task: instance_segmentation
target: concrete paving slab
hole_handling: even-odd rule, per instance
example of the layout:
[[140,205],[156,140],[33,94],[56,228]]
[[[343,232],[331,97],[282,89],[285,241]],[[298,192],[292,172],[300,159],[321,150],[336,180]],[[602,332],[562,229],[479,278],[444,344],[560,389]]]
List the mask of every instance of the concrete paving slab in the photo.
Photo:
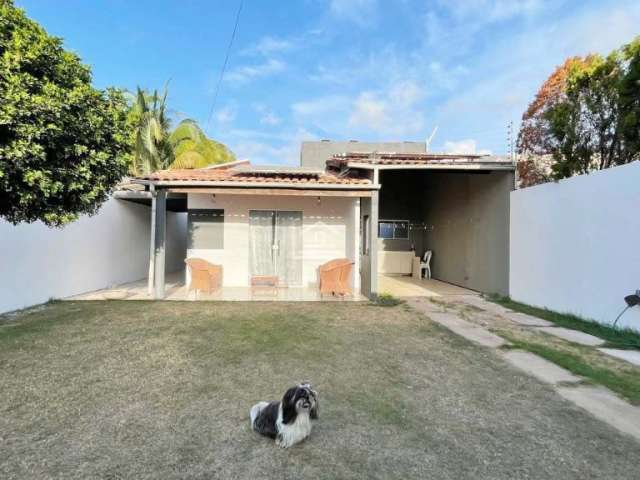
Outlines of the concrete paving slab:
[[498,348],[509,343],[504,340],[504,339],[486,330],[449,313],[441,313],[429,312],[428,315],[431,319],[472,342],[490,348]]
[[589,346],[599,346],[605,344],[604,340],[594,336],[578,331],[560,327],[541,327],[540,330],[571,342]]
[[463,296],[465,297],[460,297],[460,301],[467,304],[480,308],[485,311],[492,314],[501,315],[511,312],[511,311],[500,305],[489,301],[479,296]]
[[569,382],[576,383],[582,380],[570,372],[532,353],[523,351],[512,350],[504,353],[504,358],[512,365],[537,378],[545,383],[556,384],[563,382],[567,383]]
[[560,395],[586,410],[594,416],[623,432],[628,434],[640,441],[640,407],[633,406],[618,397],[610,391],[602,387],[580,386],[575,387],[558,387],[557,390]]
[[629,350],[606,348],[598,348],[598,350],[606,354],[628,362],[636,366],[640,366],[640,351],[634,350]]
[[443,306],[437,303],[432,302],[428,297],[406,297],[405,300],[409,305],[427,314],[434,312],[443,313],[445,310]]
[[523,326],[542,327],[548,327],[553,326],[553,323],[543,319],[529,315],[517,312],[509,312],[502,315],[515,323]]

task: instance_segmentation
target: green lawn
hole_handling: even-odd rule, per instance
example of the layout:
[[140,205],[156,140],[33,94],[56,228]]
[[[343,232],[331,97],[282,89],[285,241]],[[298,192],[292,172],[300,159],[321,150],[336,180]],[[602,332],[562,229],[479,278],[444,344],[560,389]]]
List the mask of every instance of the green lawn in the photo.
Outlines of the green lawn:
[[503,336],[511,342],[510,348],[523,349],[542,357],[584,378],[593,383],[602,385],[617,393],[628,400],[633,404],[640,405],[640,374],[637,368],[630,365],[625,368],[609,368],[600,364],[591,357],[584,354],[589,350],[583,347],[560,346],[558,343],[546,344],[540,341],[519,340],[516,336],[503,333]]
[[[510,367],[494,352],[471,345],[403,305],[388,307],[354,303],[112,302],[60,302],[0,317],[0,446],[0,479],[78,478],[134,479],[221,478],[225,479],[436,478],[510,479],[515,478],[636,478],[640,457],[638,444],[560,398],[550,387]],[[309,440],[285,452],[250,430],[247,411],[255,401],[278,398],[288,386],[299,380],[311,380],[320,392],[320,417]]]
[[604,325],[591,320],[586,320],[571,314],[561,313],[546,309],[536,307],[515,301],[508,297],[492,296],[487,298],[503,306],[512,310],[541,318],[549,321],[559,326],[581,331],[601,338],[607,341],[608,346],[619,348],[627,348],[640,349],[640,333],[629,329],[614,328],[611,326]]

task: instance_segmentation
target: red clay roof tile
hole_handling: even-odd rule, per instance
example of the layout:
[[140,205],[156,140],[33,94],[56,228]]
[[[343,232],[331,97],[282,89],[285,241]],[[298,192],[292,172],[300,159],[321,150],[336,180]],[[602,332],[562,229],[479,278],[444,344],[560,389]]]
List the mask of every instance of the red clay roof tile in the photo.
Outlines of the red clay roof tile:
[[317,184],[328,185],[332,184],[343,185],[362,185],[371,184],[370,180],[353,174],[348,176],[340,176],[327,172],[321,173],[299,172],[264,172],[248,170],[224,169],[203,169],[161,170],[138,178],[153,181],[196,182],[201,181],[259,183],[306,184],[312,185]]

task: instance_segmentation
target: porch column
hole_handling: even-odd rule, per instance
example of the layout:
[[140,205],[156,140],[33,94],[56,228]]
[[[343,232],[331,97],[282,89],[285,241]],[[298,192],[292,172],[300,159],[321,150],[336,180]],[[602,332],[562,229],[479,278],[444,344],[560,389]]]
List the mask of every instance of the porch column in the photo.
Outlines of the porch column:
[[150,185],[151,201],[150,236],[149,264],[148,277],[148,295],[152,296],[154,292],[155,272],[155,233],[156,201],[156,192],[154,186]]
[[156,194],[155,223],[155,233],[154,264],[154,299],[163,299],[165,295],[165,260],[166,228],[166,207],[167,191],[163,189],[159,189]]
[[370,253],[369,257],[370,265],[370,298],[375,299],[378,293],[378,232],[379,210],[379,195],[378,191],[374,191],[371,197],[370,220],[369,224],[370,230]]

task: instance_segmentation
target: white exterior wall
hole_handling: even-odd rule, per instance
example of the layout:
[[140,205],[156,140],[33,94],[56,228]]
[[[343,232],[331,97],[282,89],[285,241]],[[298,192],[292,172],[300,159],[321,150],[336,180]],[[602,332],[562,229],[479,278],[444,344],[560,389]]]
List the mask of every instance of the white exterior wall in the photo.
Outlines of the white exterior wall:
[[[150,244],[150,207],[110,198],[94,217],[83,216],[77,221],[63,228],[49,228],[41,223],[14,225],[0,220],[0,312],[10,311],[45,302],[52,298],[63,298],[147,277]],[[186,248],[186,215],[170,213],[167,220],[167,271],[182,269]]]
[[355,291],[359,291],[359,257],[358,253],[359,237],[358,221],[359,213],[359,199],[353,198],[325,197],[309,197],[230,195],[188,194],[188,209],[224,209],[224,249],[188,249],[188,256],[202,258],[212,263],[223,265],[223,286],[248,286],[250,277],[249,264],[249,210],[286,210],[303,212],[303,286],[316,286],[318,281],[318,267],[325,262],[337,258],[351,258],[354,262],[352,285]]
[[[571,313],[603,323],[611,323],[625,306],[623,298],[640,288],[640,161],[634,163],[568,179],[511,192],[510,233],[510,295],[515,300],[561,312]],[[640,307],[636,306],[625,313],[618,324],[640,330]]]

